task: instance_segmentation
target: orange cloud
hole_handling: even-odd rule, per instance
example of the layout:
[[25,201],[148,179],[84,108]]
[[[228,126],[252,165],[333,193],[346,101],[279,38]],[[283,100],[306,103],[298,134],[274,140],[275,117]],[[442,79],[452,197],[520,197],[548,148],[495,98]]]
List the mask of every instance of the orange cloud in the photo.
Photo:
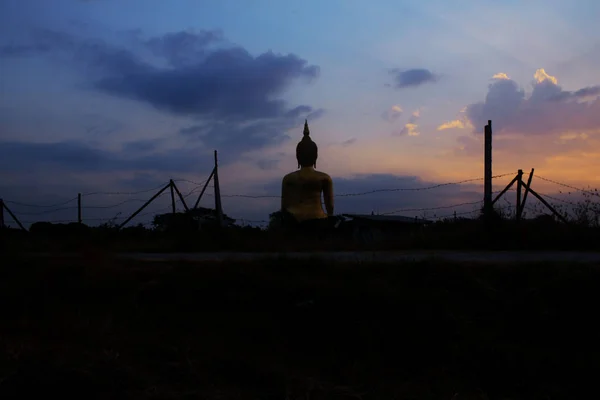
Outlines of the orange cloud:
[[391,107],[382,114],[382,118],[388,122],[394,122],[403,114],[403,110],[400,105],[394,105]]
[[510,79],[506,73],[498,73],[494,75],[493,75],[492,79],[501,79],[510,80]]
[[550,75],[546,72],[544,68],[540,68],[535,72],[534,76],[535,80],[537,83],[541,83],[547,80],[556,85],[558,84],[558,81],[556,77]]
[[420,134],[417,123],[420,117],[421,109],[416,109],[411,115],[408,122],[404,126],[399,132],[394,135],[398,136],[419,136]]
[[437,127],[437,130],[440,131],[450,129],[459,129],[472,128],[470,123],[465,114],[467,110],[467,105],[460,110],[459,115],[455,120],[445,122]]
[[438,131],[450,129],[464,129],[465,127],[465,123],[461,120],[456,119],[458,120],[447,121],[449,122],[444,123],[437,127]]

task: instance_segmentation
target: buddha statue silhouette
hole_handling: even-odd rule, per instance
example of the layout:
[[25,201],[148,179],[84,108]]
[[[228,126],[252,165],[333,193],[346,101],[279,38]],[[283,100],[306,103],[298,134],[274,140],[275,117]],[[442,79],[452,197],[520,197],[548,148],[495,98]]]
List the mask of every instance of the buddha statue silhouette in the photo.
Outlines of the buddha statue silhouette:
[[[310,133],[307,121],[305,119],[303,137],[296,147],[296,155],[299,170],[285,175],[282,181],[281,210],[287,220],[300,225],[321,227],[328,226],[328,221],[336,220],[333,216],[334,208],[333,181],[328,174],[315,170],[318,156],[318,148],[316,144],[310,137]],[[323,196],[326,212],[323,211],[321,193]]]

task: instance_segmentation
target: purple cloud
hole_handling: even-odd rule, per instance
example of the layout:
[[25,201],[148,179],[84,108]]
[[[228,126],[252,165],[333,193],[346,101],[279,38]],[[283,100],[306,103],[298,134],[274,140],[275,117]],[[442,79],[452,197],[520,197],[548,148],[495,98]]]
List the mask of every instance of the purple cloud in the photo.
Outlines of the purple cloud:
[[434,83],[438,81],[439,77],[431,72],[430,70],[422,68],[418,68],[414,69],[403,70],[395,69],[391,69],[390,74],[394,76],[395,84],[394,82],[394,87],[400,89],[412,87],[416,87],[428,83]]

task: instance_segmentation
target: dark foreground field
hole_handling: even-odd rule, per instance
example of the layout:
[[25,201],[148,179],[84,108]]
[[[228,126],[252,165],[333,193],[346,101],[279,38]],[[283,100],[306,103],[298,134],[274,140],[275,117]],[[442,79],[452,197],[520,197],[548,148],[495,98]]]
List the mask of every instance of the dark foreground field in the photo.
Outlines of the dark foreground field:
[[54,259],[46,261],[3,258],[0,269],[0,399],[27,398],[37,394],[59,398],[104,399],[301,399],[550,399],[594,397],[600,359],[598,317],[600,269],[595,266],[555,265],[488,266],[416,263],[391,266],[306,264],[285,262],[192,265],[126,262],[90,255],[83,259]]

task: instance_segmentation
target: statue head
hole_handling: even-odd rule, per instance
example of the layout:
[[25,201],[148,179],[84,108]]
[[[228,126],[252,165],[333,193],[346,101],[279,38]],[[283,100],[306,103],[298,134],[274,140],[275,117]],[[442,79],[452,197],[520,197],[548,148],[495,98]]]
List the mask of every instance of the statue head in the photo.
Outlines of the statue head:
[[306,119],[305,121],[303,135],[302,139],[298,144],[296,150],[296,156],[298,163],[298,167],[316,167],[316,162],[318,155],[318,149],[316,143],[312,141],[310,137],[310,133]]

